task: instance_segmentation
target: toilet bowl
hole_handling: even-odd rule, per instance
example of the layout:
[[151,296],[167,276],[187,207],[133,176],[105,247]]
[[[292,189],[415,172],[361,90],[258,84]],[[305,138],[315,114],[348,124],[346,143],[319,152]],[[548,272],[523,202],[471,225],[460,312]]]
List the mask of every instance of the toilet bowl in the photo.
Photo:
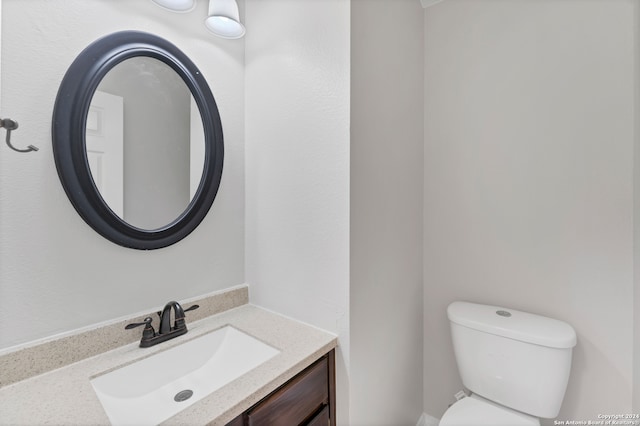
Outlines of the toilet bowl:
[[501,406],[474,394],[469,397],[463,398],[451,406],[445,413],[439,423],[439,426],[541,426],[538,418]]
[[465,388],[472,392],[471,396],[460,399],[447,410],[440,421],[440,426],[477,426],[481,425],[528,426],[540,426],[539,418],[553,418],[558,415],[568,382],[572,356],[572,350],[576,343],[576,333],[570,325],[561,321],[537,315],[501,307],[464,302],[453,302],[447,309],[454,351],[459,373]]

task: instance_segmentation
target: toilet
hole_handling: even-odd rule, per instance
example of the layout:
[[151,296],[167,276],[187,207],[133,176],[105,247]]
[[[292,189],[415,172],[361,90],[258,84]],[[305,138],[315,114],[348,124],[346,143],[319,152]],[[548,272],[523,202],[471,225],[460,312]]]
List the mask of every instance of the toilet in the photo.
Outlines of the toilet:
[[561,321],[520,311],[493,306],[457,301],[449,305],[447,309],[456,361],[463,385],[471,392],[471,396],[460,399],[447,410],[440,421],[439,426],[540,426],[539,418],[554,418],[558,415],[565,393],[569,377],[573,348],[576,344],[576,333],[570,325]]

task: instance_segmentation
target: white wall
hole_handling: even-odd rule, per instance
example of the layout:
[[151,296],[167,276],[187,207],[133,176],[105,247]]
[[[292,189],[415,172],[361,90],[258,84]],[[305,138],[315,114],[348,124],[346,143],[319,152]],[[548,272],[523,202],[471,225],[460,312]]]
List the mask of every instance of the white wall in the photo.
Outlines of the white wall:
[[[350,424],[354,426],[415,425],[423,410],[422,386],[423,318],[422,239],[423,145],[423,9],[417,0],[362,0],[351,2],[351,201],[350,362]],[[402,23],[389,32],[388,22]]]
[[634,289],[634,320],[633,379],[633,413],[640,413],[640,1],[634,1],[635,11],[635,46],[634,50],[635,64],[635,123],[634,172]]
[[[0,95],[2,92],[2,88],[1,84],[2,80],[2,48],[1,50],[2,42],[2,0],[0,0]],[[0,104],[0,118],[4,118],[4,115],[2,114],[1,103]],[[0,235],[0,239],[2,237],[1,233]]]
[[251,288],[251,302],[339,334],[339,348],[337,356],[338,390],[338,424],[348,424],[348,392],[346,371],[349,339],[348,307],[349,289],[349,23],[349,2],[345,0],[302,1],[294,0],[246,0],[246,7],[246,128],[246,279]]
[[[37,153],[18,154],[0,145],[0,323],[6,325],[0,334],[0,348],[132,313],[160,307],[168,300],[186,298],[244,283],[244,128],[244,110],[243,41],[223,41],[208,33],[202,22],[207,12],[207,2],[198,2],[197,9],[188,14],[169,13],[147,0],[126,1],[84,0],[47,1],[43,0],[5,0],[2,4],[2,113],[20,122],[20,128],[13,133],[15,145],[22,147],[31,144],[41,148]],[[77,214],[68,200],[58,179],[52,153],[50,132],[52,109],[60,81],[70,63],[87,44],[104,35],[126,28],[147,31],[171,40],[197,64],[207,79],[218,103],[225,132],[225,170],[218,196],[210,212],[198,229],[184,240],[168,248],[145,252],[120,247],[99,236]]]
[[425,10],[425,336],[425,411],[439,418],[460,386],[450,340],[445,308],[456,299],[496,304],[558,318],[572,324],[578,333],[570,382],[559,419],[595,420],[598,413],[631,413],[633,317],[633,195],[634,45],[632,0],[583,1],[491,0],[460,0],[440,3]]

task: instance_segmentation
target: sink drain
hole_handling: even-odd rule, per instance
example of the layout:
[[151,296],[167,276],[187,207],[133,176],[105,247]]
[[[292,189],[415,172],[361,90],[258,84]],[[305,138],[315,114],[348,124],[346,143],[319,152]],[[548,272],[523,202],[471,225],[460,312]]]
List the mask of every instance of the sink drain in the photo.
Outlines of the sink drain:
[[182,402],[189,399],[193,394],[193,390],[184,390],[179,392],[174,396],[174,400],[177,402]]

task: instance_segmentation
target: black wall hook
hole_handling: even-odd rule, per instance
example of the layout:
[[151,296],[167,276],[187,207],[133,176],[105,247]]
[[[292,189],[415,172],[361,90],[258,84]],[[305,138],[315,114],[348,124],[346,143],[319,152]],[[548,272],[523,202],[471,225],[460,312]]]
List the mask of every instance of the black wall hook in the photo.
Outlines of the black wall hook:
[[12,131],[18,128],[18,122],[11,119],[5,118],[7,119],[0,119],[0,128],[6,128],[6,142],[9,147],[15,151],[23,153],[34,151],[38,151],[38,148],[30,144],[26,149],[20,149],[13,146],[10,141],[11,130]]

